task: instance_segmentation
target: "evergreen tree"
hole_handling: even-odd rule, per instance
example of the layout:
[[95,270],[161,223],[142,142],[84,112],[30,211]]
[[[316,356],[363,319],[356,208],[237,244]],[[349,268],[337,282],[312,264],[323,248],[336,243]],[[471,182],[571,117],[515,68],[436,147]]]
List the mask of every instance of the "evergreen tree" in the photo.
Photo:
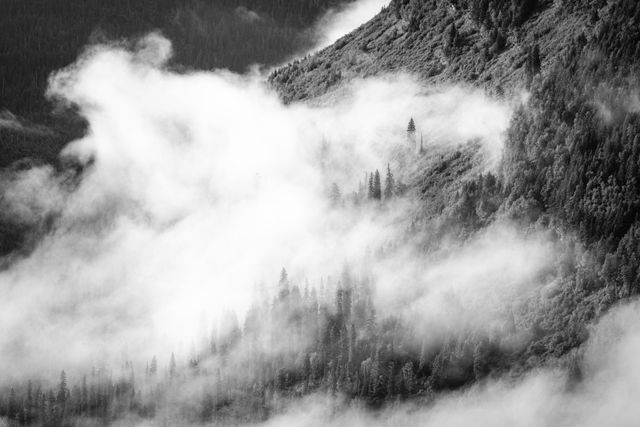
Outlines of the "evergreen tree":
[[172,351],[171,355],[169,367],[169,375],[170,379],[173,379],[175,377],[176,373],[177,367],[174,354]]
[[410,118],[410,120],[408,124],[407,131],[410,134],[414,134],[416,131],[415,123],[413,118]]
[[152,376],[156,374],[157,370],[157,360],[155,356],[153,356],[151,362],[149,372]]
[[330,194],[330,201],[332,206],[335,207],[340,205],[341,201],[341,192],[339,186],[335,183],[333,183],[331,187]]
[[374,197],[374,177],[373,173],[371,173],[369,174],[368,185],[368,197],[369,199],[373,199]]
[[279,293],[278,295],[280,300],[283,300],[288,297],[289,293],[289,285],[288,274],[285,268],[283,267],[280,274],[279,285]]
[[63,370],[60,375],[60,380],[57,397],[57,400],[60,405],[64,405],[64,404],[66,400],[68,390],[67,387],[67,380],[65,371]]
[[411,149],[413,150],[415,149],[416,141],[416,128],[415,123],[413,118],[410,118],[409,125],[408,123],[407,130],[407,137],[408,143]]
[[539,47],[537,43],[533,47],[529,47],[527,56],[525,69],[526,77],[527,84],[530,84],[534,76],[541,72],[541,61]]
[[380,175],[378,170],[376,170],[374,175],[373,186],[373,198],[377,200],[381,200],[382,193],[381,188],[381,184]]
[[385,184],[384,195],[385,200],[388,200],[392,198],[395,192],[395,187],[394,178],[392,173],[390,169],[390,165],[388,164],[387,168],[387,172],[385,180]]

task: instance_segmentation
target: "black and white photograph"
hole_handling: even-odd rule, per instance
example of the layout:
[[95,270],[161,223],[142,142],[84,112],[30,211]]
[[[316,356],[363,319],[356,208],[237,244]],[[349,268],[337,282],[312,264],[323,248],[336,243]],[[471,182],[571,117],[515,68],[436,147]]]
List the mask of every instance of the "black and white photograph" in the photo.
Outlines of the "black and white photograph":
[[640,427],[640,0],[0,0],[0,427],[170,427],[209,426],[278,427]]

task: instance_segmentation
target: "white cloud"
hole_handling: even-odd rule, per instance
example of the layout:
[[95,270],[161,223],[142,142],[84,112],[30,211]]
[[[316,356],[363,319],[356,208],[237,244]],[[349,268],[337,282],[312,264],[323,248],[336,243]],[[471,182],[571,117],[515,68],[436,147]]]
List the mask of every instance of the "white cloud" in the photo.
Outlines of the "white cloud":
[[43,371],[54,372],[63,367],[111,363],[123,355],[147,360],[154,354],[185,353],[204,317],[207,325],[229,306],[242,314],[249,306],[255,281],[276,282],[280,268],[286,265],[295,281],[340,271],[345,261],[358,262],[369,249],[393,241],[401,227],[404,204],[384,216],[371,211],[331,211],[325,196],[330,183],[338,182],[346,193],[355,189],[364,172],[384,168],[394,150],[406,143],[405,127],[412,115],[430,144],[461,144],[474,137],[490,147],[499,143],[511,110],[477,92],[459,88],[425,89],[407,75],[359,81],[320,105],[284,105],[262,80],[225,72],[174,74],[161,67],[171,53],[171,45],[156,33],[141,41],[134,53],[119,47],[98,46],[91,49],[73,65],[52,77],[49,95],[78,105],[91,126],[86,136],[68,146],[63,154],[85,162],[94,159],[73,191],[56,184],[50,170],[35,168],[9,187],[8,194],[21,194],[15,206],[30,206],[28,213],[56,210],[55,231],[47,235],[31,255],[0,273],[0,284],[6,291],[0,302],[0,320],[9,332],[0,337],[0,366],[3,375]]
[[367,22],[379,13],[381,9],[389,4],[391,0],[360,0],[355,2],[349,3],[340,9],[332,9],[319,21],[318,30],[320,40],[315,49],[321,49],[330,45],[345,35],[356,29],[361,25]]

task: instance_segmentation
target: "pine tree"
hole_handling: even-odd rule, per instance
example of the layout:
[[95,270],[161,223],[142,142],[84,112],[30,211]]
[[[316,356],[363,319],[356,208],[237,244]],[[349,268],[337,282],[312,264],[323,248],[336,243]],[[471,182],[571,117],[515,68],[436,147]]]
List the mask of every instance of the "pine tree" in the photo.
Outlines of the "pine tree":
[[394,194],[395,190],[394,178],[392,173],[390,169],[390,165],[388,163],[387,169],[387,173],[385,181],[384,197],[386,201],[392,198]]
[[528,55],[527,55],[525,71],[527,84],[530,84],[534,76],[541,72],[541,64],[540,53],[538,44],[536,44],[532,47],[530,46],[528,50]]
[[374,175],[373,190],[373,198],[377,200],[381,200],[382,193],[381,190],[381,184],[380,175],[378,170],[376,170]]
[[173,379],[175,377],[177,365],[176,364],[174,353],[172,351],[171,355],[169,369],[169,373],[170,379]]
[[408,124],[407,131],[410,134],[412,134],[416,132],[416,130],[415,123],[413,118],[410,118],[410,120]]
[[455,23],[451,23],[450,27],[449,27],[445,49],[448,53],[452,53],[456,47],[460,44],[460,41],[457,29]]
[[415,123],[413,118],[410,118],[409,125],[408,123],[407,130],[407,140],[411,150],[415,150],[416,140],[416,128]]
[[63,370],[60,375],[60,380],[57,398],[58,403],[62,405],[65,403],[67,395],[67,380],[65,371]]
[[279,291],[278,295],[280,300],[283,300],[288,297],[289,293],[289,285],[288,274],[285,268],[283,267],[280,274],[279,285]]
[[152,376],[156,374],[157,370],[157,360],[155,356],[153,356],[151,362],[149,371]]
[[341,199],[341,192],[339,186],[335,183],[333,183],[331,187],[330,194],[330,201],[332,206],[335,207],[340,205]]
[[373,173],[371,173],[369,174],[368,185],[368,197],[369,199],[373,199],[374,197],[374,177]]

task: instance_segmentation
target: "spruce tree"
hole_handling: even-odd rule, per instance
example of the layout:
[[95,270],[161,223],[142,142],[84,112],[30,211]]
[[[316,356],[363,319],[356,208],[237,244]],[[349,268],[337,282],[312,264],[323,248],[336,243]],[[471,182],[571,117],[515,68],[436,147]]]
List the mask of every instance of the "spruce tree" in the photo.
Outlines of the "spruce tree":
[[331,187],[329,198],[330,198],[331,205],[335,207],[339,205],[340,205],[341,199],[341,192],[339,186],[335,183],[333,183]]
[[374,197],[374,177],[373,173],[371,173],[369,174],[368,185],[368,197],[369,199],[373,199]]
[[173,379],[175,377],[177,365],[176,364],[174,353],[172,351],[171,355],[169,369],[169,373],[170,379]]
[[387,173],[385,181],[384,197],[386,201],[392,198],[395,190],[394,187],[394,180],[393,175],[390,169],[390,165],[388,163],[387,169]]
[[153,356],[151,361],[149,373],[151,374],[149,375],[155,375],[157,371],[157,360],[155,356]]
[[60,375],[60,380],[58,393],[57,398],[57,400],[60,405],[64,405],[65,399],[66,401],[67,391],[67,380],[65,371],[63,370]]
[[415,133],[416,129],[414,119],[412,118],[410,118],[410,120],[408,124],[407,131],[410,135],[411,134]]
[[380,175],[378,170],[376,170],[374,175],[373,190],[373,198],[377,200],[381,200],[382,193],[381,190],[381,184]]

